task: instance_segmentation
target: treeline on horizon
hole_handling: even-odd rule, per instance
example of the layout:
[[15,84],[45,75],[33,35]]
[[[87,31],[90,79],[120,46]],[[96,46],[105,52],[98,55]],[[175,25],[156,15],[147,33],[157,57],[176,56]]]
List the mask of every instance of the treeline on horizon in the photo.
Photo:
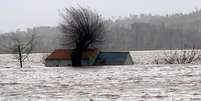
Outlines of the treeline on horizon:
[[[113,51],[119,51],[148,50],[171,49],[188,49],[192,48],[201,49],[201,10],[197,10],[193,12],[188,14],[182,14],[182,13],[171,15],[161,16],[157,15],[145,14],[135,15],[131,15],[128,17],[121,18],[114,20],[109,19],[105,21],[107,29],[105,36],[105,41],[101,48],[102,50]],[[29,34],[38,34],[34,42],[34,46],[33,52],[50,52],[54,50],[54,49],[63,48],[62,45],[63,35],[59,28],[59,27],[40,26],[42,27],[35,27],[31,29],[27,29],[27,31],[21,31],[19,30],[15,32],[5,33],[0,35],[0,43],[9,43],[10,40],[7,37],[11,34],[18,34],[18,36],[22,36],[25,41]],[[3,47],[0,48],[0,53],[5,53]]]

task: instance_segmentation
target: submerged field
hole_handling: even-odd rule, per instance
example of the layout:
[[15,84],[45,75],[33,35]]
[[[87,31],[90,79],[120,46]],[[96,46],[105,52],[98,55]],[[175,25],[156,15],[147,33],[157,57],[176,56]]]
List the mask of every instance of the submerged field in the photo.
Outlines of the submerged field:
[[[113,66],[91,67],[82,68],[62,67],[44,67],[40,60],[41,54],[35,54],[30,58],[30,62],[27,62],[24,68],[19,68],[15,60],[11,59],[11,55],[0,55],[0,101],[66,101],[89,101],[90,99],[94,101],[201,101],[201,65],[154,65],[149,63],[142,59],[138,63],[141,61],[149,65],[139,65],[141,64],[126,66]],[[138,53],[137,57],[138,55],[143,53]]]

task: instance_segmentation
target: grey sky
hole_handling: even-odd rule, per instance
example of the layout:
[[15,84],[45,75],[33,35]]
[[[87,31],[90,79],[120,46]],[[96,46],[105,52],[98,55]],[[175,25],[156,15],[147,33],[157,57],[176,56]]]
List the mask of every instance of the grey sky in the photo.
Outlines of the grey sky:
[[196,9],[201,9],[201,0],[0,0],[0,32],[5,32],[14,31],[19,28],[21,29],[30,28],[34,26],[54,26],[58,25],[59,21],[61,21],[58,11],[63,9],[64,7],[68,7],[75,6],[78,4],[95,10],[101,14],[106,18],[108,18],[112,16],[116,17],[121,16],[127,16],[130,14],[134,14],[147,13],[164,15],[167,14],[180,13],[180,12],[184,13],[188,13]]

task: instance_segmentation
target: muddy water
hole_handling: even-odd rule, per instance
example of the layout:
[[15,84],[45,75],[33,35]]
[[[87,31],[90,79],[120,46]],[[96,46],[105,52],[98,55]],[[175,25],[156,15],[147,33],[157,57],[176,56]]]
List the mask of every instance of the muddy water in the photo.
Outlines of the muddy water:
[[80,68],[63,67],[57,68],[37,67],[21,68],[0,68],[0,100],[5,101],[90,101],[88,100],[95,101],[201,101],[201,66],[197,65],[135,65],[133,66],[112,66],[108,67]]

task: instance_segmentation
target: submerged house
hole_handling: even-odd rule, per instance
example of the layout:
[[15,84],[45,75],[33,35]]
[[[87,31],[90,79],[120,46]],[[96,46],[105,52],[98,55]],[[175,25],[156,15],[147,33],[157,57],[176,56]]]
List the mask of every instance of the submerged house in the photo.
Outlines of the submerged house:
[[97,57],[94,65],[130,65],[134,64],[134,63],[131,56],[129,52],[100,52]]
[[[57,49],[49,55],[45,60],[45,66],[48,67],[57,67],[66,66],[70,66],[72,65],[71,56],[72,50],[70,49]],[[95,61],[97,55],[99,51],[97,50],[99,49],[90,49],[88,50],[83,54],[82,61],[81,61],[83,66],[86,66],[93,65]]]
[[[102,65],[130,65],[134,64],[132,58],[129,53],[130,52],[99,52],[99,50],[97,49],[89,49],[83,54],[82,61],[82,65],[85,66]],[[68,66],[72,66],[71,56],[72,50],[66,49],[57,49],[49,55],[45,60],[45,66],[48,67],[55,67]]]

